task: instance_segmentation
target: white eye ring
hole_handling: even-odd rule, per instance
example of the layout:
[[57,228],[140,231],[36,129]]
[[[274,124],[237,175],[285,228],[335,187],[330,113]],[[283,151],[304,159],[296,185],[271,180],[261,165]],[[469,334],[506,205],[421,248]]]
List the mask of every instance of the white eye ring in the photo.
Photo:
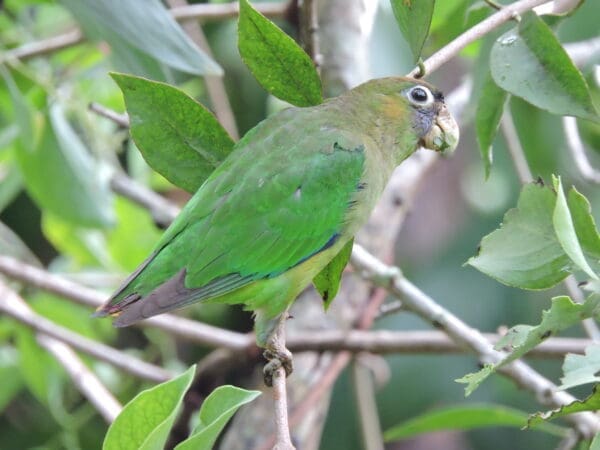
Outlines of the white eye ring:
[[407,93],[407,97],[409,101],[413,104],[417,106],[428,106],[434,103],[434,97],[430,90],[426,87],[421,85],[417,85],[409,89]]

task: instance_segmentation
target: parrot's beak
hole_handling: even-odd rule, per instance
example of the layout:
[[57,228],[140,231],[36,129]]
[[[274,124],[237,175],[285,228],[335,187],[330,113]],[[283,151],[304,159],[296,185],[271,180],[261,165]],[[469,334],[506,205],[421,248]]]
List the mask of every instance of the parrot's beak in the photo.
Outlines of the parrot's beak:
[[446,105],[442,105],[437,115],[434,123],[429,131],[422,139],[422,143],[425,148],[439,152],[450,153],[454,151],[458,143],[459,137],[459,129],[457,124],[453,117],[448,110]]

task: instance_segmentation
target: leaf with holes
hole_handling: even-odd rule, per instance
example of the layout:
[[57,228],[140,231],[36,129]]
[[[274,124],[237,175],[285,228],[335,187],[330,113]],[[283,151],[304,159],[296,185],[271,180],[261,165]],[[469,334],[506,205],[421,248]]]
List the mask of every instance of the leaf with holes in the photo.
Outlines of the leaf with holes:
[[529,417],[528,427],[534,426],[546,421],[565,416],[575,413],[587,411],[596,411],[600,410],[600,391],[597,384],[592,390],[592,394],[583,400],[576,400],[569,404],[557,409],[545,412],[539,412]]
[[585,355],[567,354],[563,364],[563,371],[564,375],[561,379],[560,389],[567,389],[584,384],[600,382],[600,344],[592,344],[585,349]]

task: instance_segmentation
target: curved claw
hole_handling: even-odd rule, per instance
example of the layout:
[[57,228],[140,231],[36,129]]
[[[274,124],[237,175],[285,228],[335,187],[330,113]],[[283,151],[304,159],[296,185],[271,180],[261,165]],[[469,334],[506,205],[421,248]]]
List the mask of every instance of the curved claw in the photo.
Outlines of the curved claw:
[[281,368],[285,369],[286,377],[290,375],[293,371],[293,361],[291,352],[284,347],[278,349],[270,348],[264,351],[263,355],[269,362],[264,366],[263,370],[264,382],[268,387],[272,387],[273,381],[273,377],[276,371]]

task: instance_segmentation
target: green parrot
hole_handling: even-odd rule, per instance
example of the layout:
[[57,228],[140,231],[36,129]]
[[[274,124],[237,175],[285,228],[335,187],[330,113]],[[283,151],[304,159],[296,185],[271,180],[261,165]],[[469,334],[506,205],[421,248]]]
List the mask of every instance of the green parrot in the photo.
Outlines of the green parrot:
[[97,312],[96,316],[116,316],[114,326],[123,327],[149,317],[198,302],[241,304],[255,313],[257,344],[267,349],[271,357],[283,360],[287,372],[291,371],[289,352],[273,340],[273,332],[294,300],[337,255],[350,248],[354,235],[367,220],[394,168],[421,146],[435,151],[454,150],[458,140],[458,127],[445,105],[442,93],[422,80],[394,77],[372,80],[317,106],[287,109],[262,121],[238,142],[231,153],[200,187],[156,245],[152,253]]

